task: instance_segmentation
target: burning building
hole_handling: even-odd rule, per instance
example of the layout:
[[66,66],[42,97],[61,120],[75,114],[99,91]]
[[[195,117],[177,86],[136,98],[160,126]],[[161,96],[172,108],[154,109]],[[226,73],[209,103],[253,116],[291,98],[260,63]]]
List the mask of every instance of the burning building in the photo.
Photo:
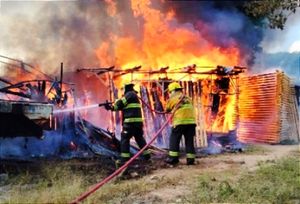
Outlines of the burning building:
[[[299,133],[299,119],[297,119],[297,108],[292,105],[294,96],[292,90],[283,85],[288,79],[275,74],[250,77],[245,74],[245,67],[251,67],[255,53],[259,48],[259,44],[262,38],[262,30],[251,22],[236,6],[241,3],[198,2],[138,0],[124,1],[101,1],[92,0],[88,1],[62,2],[44,2],[39,9],[41,23],[29,18],[27,26],[21,25],[15,17],[10,18],[14,26],[3,39],[7,39],[3,46],[14,54],[14,47],[27,51],[22,55],[25,59],[40,64],[32,67],[37,68],[28,73],[28,68],[22,61],[18,61],[18,68],[13,71],[1,71],[2,98],[9,101],[11,108],[1,108],[2,113],[15,112],[13,101],[34,107],[41,105],[45,109],[44,114],[54,107],[56,115],[47,114],[41,119],[54,129],[64,129],[64,134],[56,132],[57,137],[51,137],[51,132],[45,132],[45,127],[39,126],[39,132],[30,134],[46,135],[46,142],[38,141],[45,146],[61,141],[67,145],[74,141],[78,132],[83,136],[86,150],[95,144],[84,138],[88,135],[108,134],[107,127],[119,137],[120,129],[120,115],[110,115],[100,109],[96,110],[94,105],[106,99],[112,101],[122,95],[120,88],[124,80],[131,80],[136,83],[142,99],[154,109],[160,112],[167,98],[166,87],[172,81],[179,81],[184,88],[185,94],[192,97],[197,110],[197,147],[203,147],[211,145],[224,146],[238,140],[244,142],[256,142],[279,143],[286,137],[293,139],[297,138],[297,123]],[[143,117],[147,120],[145,131],[149,140],[165,119],[165,115],[156,115],[143,105]],[[67,65],[64,71],[73,73],[59,80],[48,75],[58,75],[57,60],[63,61]],[[167,147],[168,141],[169,129],[165,129],[155,144],[160,147]],[[58,112],[62,109],[70,109],[74,106],[88,106],[95,109],[76,110],[74,116],[68,112]],[[37,101],[46,100],[46,104],[35,104],[25,96],[33,94],[35,89],[40,90],[36,96]],[[30,124],[34,119],[25,112],[21,112],[22,117],[29,118]],[[59,137],[63,138],[62,134],[72,136],[68,140],[52,139]],[[19,81],[27,81],[33,88],[27,87],[25,83],[18,84]],[[18,34],[26,35],[26,43]],[[87,123],[86,120],[92,121],[98,128]],[[70,81],[76,84],[61,84],[65,81]],[[6,138],[2,146],[9,143]],[[14,65],[5,64],[12,69]],[[46,76],[39,71],[48,72]],[[53,154],[61,145],[57,145]],[[23,32],[28,29],[34,32]],[[1,125],[3,130],[8,126]],[[49,105],[49,97],[53,102]],[[18,139],[18,147],[22,139]],[[8,134],[2,131],[3,135]]]
[[[75,157],[92,157],[96,154],[118,157],[118,140],[112,140],[112,134],[102,129],[98,129],[90,123],[85,120],[79,113],[75,112],[73,108],[76,103],[74,96],[73,84],[63,82],[63,73],[62,68],[60,80],[56,79],[52,79],[49,75],[43,73],[34,67],[21,61],[7,57],[1,56],[3,60],[1,70],[7,73],[13,73],[0,77],[1,84],[0,91],[1,95],[0,106],[0,155],[1,159],[6,159],[29,160],[33,158],[56,157],[70,158]],[[10,72],[12,68],[15,72]],[[65,110],[71,109],[70,112]]]
[[[274,144],[284,143],[288,141],[294,143],[299,142],[299,120],[298,107],[295,90],[295,86],[289,78],[282,72],[278,72],[253,76],[244,75],[245,67],[237,67],[229,68],[218,66],[214,69],[204,72],[196,72],[196,66],[188,66],[179,71],[168,71],[167,66],[155,72],[132,70],[123,71],[122,75],[129,74],[132,81],[140,85],[140,94],[143,101],[157,111],[163,111],[163,107],[168,97],[166,87],[173,80],[165,76],[173,77],[176,76],[184,89],[184,93],[192,98],[196,109],[197,119],[197,132],[196,143],[199,147],[203,147],[207,146],[207,137],[209,140],[218,138],[225,140],[224,144],[228,144],[232,142],[236,142],[236,138],[231,138],[232,134],[236,134],[238,140],[245,143],[254,142],[260,142]],[[147,105],[143,105],[144,115],[146,122],[147,120],[146,129],[147,135],[153,135],[155,131],[159,129],[165,118],[158,114],[152,113],[148,109]],[[167,147],[169,131],[167,130],[158,138],[157,145]],[[165,78],[151,79],[156,74],[163,74]],[[115,70],[118,74],[120,70]],[[138,75],[144,75],[142,78]],[[185,77],[190,80],[184,80]]]
[[[195,64],[176,71],[168,71],[169,67],[164,67],[156,71],[143,70],[141,66],[126,70],[114,68],[81,69],[77,71],[86,71],[97,75],[106,74],[109,85],[106,90],[111,101],[117,100],[121,94],[114,84],[121,83],[127,77],[136,84],[141,97],[144,121],[146,121],[144,129],[148,140],[157,132],[166,119],[165,115],[157,113],[163,112],[164,106],[168,98],[167,85],[173,81],[178,81],[183,88],[184,93],[192,98],[196,110],[197,126],[195,145],[200,148],[215,146],[221,148],[241,148],[240,143],[259,142],[277,144],[286,141],[299,142],[299,118],[295,90],[290,79],[281,72],[252,76],[245,75],[246,68],[237,66],[231,67],[218,66],[214,68],[206,66],[207,71],[198,72]],[[67,139],[64,146],[73,150],[77,149],[77,144],[84,144],[83,150],[101,154],[117,155],[118,141],[113,142],[113,135],[120,139],[121,123],[121,116],[117,113],[112,113],[106,125],[110,125],[110,132],[95,127],[87,121],[80,111],[98,107],[98,104],[92,104],[88,102],[82,107],[75,107],[77,98],[71,94],[70,100],[66,102],[68,86],[51,94],[51,90],[57,82],[53,81],[51,86],[43,85],[51,97],[46,94],[41,97],[33,98],[33,102],[20,100],[25,97],[23,92],[31,88],[21,82],[3,87],[0,91],[7,96],[12,95],[21,99],[7,100],[1,99],[1,119],[3,124],[1,133],[1,137],[18,137],[47,136],[50,140],[63,141]],[[170,126],[161,132],[156,141],[155,147],[167,148],[170,134]],[[15,140],[5,140],[1,141],[2,151],[8,147],[10,142],[20,145],[20,138]],[[52,100],[58,94],[65,93],[65,97],[59,100]],[[28,144],[29,139],[24,140],[27,149]],[[48,102],[42,101],[48,96]],[[28,80],[24,83],[37,82]],[[28,95],[31,100],[34,95]],[[54,130],[47,133],[47,129]],[[44,144],[47,140],[39,142]],[[63,147],[58,145],[55,149]],[[35,141],[35,146],[40,143]],[[77,137],[81,134],[81,139]]]

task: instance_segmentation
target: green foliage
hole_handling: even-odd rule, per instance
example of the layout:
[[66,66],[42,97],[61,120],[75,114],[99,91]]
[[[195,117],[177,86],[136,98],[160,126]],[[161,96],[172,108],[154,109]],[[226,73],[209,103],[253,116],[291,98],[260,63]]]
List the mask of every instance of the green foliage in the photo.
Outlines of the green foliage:
[[271,28],[273,29],[275,28],[284,29],[284,25],[289,15],[296,12],[296,8],[300,6],[299,5],[297,1],[293,0],[255,0],[253,1],[247,1],[244,6],[244,10],[247,15],[252,19],[255,21],[262,21],[265,19],[267,20],[266,24]]
[[206,175],[199,178],[198,187],[193,194],[193,203],[212,202],[227,202],[231,203],[235,202],[242,203],[289,203],[300,199],[300,158],[287,158],[272,165],[266,164],[261,166],[256,172],[252,173],[251,172],[245,173],[236,181],[228,178],[226,179],[222,178],[218,182],[214,177]]

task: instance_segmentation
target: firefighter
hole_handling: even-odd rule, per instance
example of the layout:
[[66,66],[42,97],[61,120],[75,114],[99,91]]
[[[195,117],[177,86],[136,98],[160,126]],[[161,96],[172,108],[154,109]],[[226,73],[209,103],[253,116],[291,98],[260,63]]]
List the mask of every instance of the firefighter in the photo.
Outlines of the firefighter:
[[[120,162],[121,164],[125,162],[130,159],[131,155],[130,154],[130,140],[133,135],[136,142],[141,149],[147,144],[143,136],[143,121],[141,109],[141,105],[136,91],[134,89],[134,84],[130,82],[125,84],[124,89],[124,96],[121,98],[115,101],[116,102],[112,105],[107,104],[105,107],[108,110],[117,111],[122,110],[123,119],[122,123],[121,142],[121,158]],[[145,160],[149,160],[151,156],[149,150],[145,150],[143,153],[143,157]]]
[[169,84],[168,89],[170,96],[169,100],[167,101],[166,108],[166,112],[174,112],[172,123],[172,129],[170,138],[169,149],[169,153],[168,157],[165,162],[169,164],[175,164],[179,163],[179,149],[180,141],[183,134],[185,139],[187,165],[193,165],[195,162],[195,158],[194,139],[196,126],[195,115],[195,111],[190,98],[182,93],[182,88],[179,83],[175,82]]

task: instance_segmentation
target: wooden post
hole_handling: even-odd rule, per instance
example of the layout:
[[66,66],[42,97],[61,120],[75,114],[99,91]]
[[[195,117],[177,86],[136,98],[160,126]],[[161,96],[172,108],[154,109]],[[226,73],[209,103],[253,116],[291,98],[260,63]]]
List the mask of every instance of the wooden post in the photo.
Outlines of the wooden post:
[[63,84],[63,62],[61,62],[60,76],[60,90],[61,88],[60,97],[62,100],[62,92],[63,86],[62,88]]

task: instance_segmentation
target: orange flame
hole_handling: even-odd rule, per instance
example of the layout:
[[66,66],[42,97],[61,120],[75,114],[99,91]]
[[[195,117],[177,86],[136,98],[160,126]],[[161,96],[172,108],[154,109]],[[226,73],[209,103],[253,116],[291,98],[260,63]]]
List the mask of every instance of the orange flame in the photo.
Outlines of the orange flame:
[[[218,65],[232,66],[242,63],[239,47],[233,44],[225,48],[221,48],[209,40],[197,30],[196,30],[192,24],[186,23],[182,24],[177,21],[173,10],[164,13],[157,8],[151,7],[151,0],[131,0],[131,7],[138,29],[133,35],[129,35],[130,30],[125,30],[123,35],[110,34],[110,41],[102,42],[96,51],[101,66],[109,66],[114,65],[119,68],[124,69],[131,68],[141,65],[143,70],[148,71],[158,70],[162,67],[170,66],[168,71],[177,70],[183,67],[194,64],[198,67],[196,71],[208,71],[209,69],[205,69],[200,67],[215,67]],[[221,95],[219,112],[212,120],[210,107],[204,110],[206,127],[210,127],[211,131],[218,132],[227,132],[235,128],[236,100],[236,95]],[[212,101],[210,95],[212,85],[208,85],[202,84],[203,88],[202,105],[211,106]],[[168,76],[175,80],[191,80],[208,77],[201,75],[173,74]],[[134,76],[129,74],[121,76],[117,81],[120,86],[124,80],[136,80],[140,79],[140,74],[134,72]],[[147,79],[157,79],[165,74],[150,76],[146,75]]]
[[102,66],[109,66],[113,65],[124,68],[138,65],[142,65],[144,69],[149,69],[154,70],[164,66],[168,66],[173,69],[191,64],[195,64],[198,66],[215,66],[219,64],[231,66],[240,63],[239,50],[236,46],[232,46],[225,49],[217,46],[205,39],[192,25],[187,23],[183,24],[178,23],[174,16],[174,11],[163,13],[159,10],[151,7],[151,0],[131,0],[131,6],[139,27],[140,35],[122,36],[111,35],[110,42],[102,42],[96,52]]

